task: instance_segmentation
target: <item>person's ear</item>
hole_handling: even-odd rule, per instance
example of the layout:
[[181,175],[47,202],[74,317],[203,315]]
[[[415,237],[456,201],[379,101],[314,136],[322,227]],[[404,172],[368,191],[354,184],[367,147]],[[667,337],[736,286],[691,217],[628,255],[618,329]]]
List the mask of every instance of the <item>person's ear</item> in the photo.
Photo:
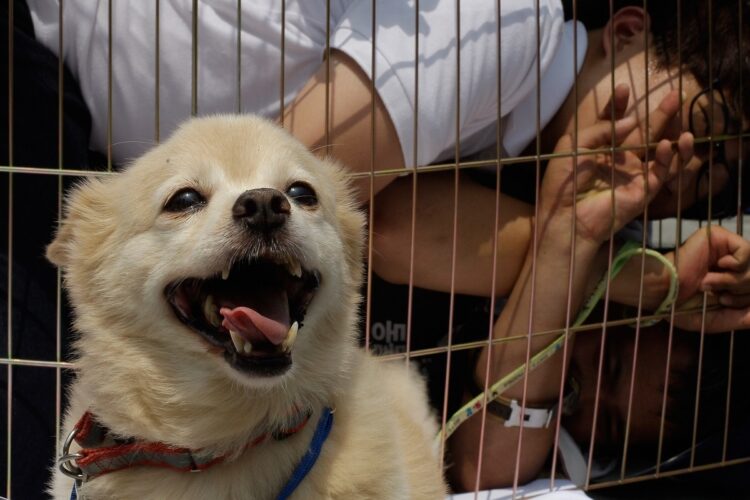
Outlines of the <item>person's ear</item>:
[[638,7],[630,6],[621,9],[614,13],[605,27],[604,27],[602,39],[603,48],[606,56],[611,56],[613,51],[618,52],[633,43],[642,42],[644,35],[644,30],[648,28],[648,24],[649,20],[648,15],[642,8]]

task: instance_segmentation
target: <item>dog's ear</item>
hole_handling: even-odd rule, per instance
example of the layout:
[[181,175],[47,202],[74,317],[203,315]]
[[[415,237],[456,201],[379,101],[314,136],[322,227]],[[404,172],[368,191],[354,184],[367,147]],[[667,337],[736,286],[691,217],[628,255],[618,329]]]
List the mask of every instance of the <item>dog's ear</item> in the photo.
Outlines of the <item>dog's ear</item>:
[[106,182],[96,179],[90,179],[74,187],[68,195],[64,210],[64,214],[54,239],[46,248],[46,256],[48,260],[58,267],[64,267],[68,265],[77,245],[76,236],[82,231],[90,233],[100,233],[97,227],[97,221],[103,219],[108,210],[106,187]]
[[64,267],[68,262],[68,257],[70,245],[72,238],[72,230],[70,226],[67,222],[63,221],[60,225],[53,241],[46,247],[46,258],[53,264],[58,267]]

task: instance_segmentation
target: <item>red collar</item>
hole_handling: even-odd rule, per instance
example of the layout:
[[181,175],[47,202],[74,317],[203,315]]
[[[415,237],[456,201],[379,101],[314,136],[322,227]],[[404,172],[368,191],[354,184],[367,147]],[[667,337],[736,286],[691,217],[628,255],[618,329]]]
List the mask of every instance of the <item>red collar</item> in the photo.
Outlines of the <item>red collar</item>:
[[[201,450],[193,450],[172,446],[164,443],[139,441],[134,438],[124,439],[113,436],[107,428],[98,422],[90,412],[86,412],[77,423],[66,441],[60,461],[60,467],[63,472],[79,480],[89,480],[104,474],[135,466],[148,466],[163,467],[175,470],[197,472],[223,462],[229,454],[217,456]],[[308,411],[294,411],[291,426],[259,435],[248,442],[246,448],[254,447],[270,438],[277,440],[282,440],[303,429],[312,414]],[[82,448],[76,453],[71,455],[67,449],[73,439]]]

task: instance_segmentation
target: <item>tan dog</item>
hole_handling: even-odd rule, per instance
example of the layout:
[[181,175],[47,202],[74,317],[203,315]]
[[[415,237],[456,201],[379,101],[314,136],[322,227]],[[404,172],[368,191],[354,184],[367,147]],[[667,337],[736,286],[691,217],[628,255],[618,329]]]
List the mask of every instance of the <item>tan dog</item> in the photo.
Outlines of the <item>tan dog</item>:
[[[446,494],[432,439],[436,433],[421,383],[405,365],[381,363],[358,349],[355,336],[362,270],[363,215],[354,207],[343,172],[330,163],[318,160],[284,131],[261,119],[249,117],[213,117],[194,120],[121,174],[84,183],[72,192],[58,235],[48,249],[48,258],[64,270],[65,282],[76,312],[76,375],[64,424],[65,437],[71,433],[71,455],[62,467],[86,476],[79,486],[79,497],[114,499],[273,499],[292,488],[292,498],[436,499]],[[58,498],[70,498],[74,480],[57,471],[50,491]],[[324,439],[329,422],[325,408],[333,409],[331,433]],[[310,466],[309,474],[294,468]],[[296,488],[292,478],[304,477]]]

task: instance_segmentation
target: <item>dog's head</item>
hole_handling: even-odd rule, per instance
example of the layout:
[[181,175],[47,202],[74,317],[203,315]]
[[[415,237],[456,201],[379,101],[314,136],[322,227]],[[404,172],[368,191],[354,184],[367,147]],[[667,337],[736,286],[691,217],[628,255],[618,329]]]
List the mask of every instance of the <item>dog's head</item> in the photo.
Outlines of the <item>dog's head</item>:
[[[362,271],[361,266],[363,215],[355,209],[344,173],[334,165],[316,158],[284,131],[262,119],[249,117],[213,117],[193,120],[121,174],[85,182],[71,193],[57,237],[48,248],[47,257],[64,270],[66,285],[76,312],[78,377],[99,413],[124,425],[136,415],[140,427],[159,427],[167,419],[173,427],[198,425],[199,412],[238,414],[246,420],[235,425],[250,428],[256,416],[288,412],[290,405],[307,405],[324,399],[346,374],[348,356],[355,343],[353,337]],[[186,434],[180,444],[205,446]]]

